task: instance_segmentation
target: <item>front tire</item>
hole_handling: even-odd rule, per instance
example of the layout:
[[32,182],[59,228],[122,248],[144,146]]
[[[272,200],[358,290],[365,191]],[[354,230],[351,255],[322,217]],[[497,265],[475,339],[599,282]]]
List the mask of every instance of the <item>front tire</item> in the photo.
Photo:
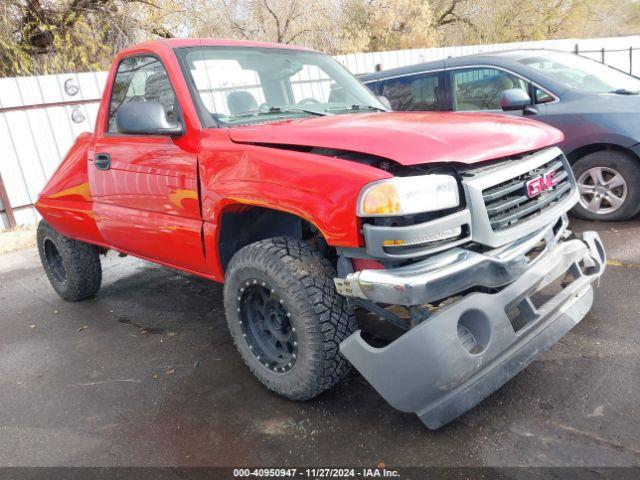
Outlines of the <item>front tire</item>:
[[269,389],[285,397],[295,400],[305,400],[315,397],[340,382],[350,372],[350,365],[339,351],[339,343],[356,330],[355,316],[345,299],[337,293],[333,281],[335,270],[331,264],[322,254],[305,243],[291,238],[279,237],[260,241],[242,248],[230,261],[225,278],[224,297],[227,320],[232,337],[243,359],[257,379]]
[[579,202],[572,211],[577,217],[589,220],[614,221],[630,219],[637,214],[640,209],[640,164],[626,153],[612,150],[593,152],[581,158],[572,166],[578,186],[580,197]]
[[92,245],[68,238],[57,232],[43,220],[39,224],[37,231],[37,241],[40,258],[47,276],[54,289],[63,299],[74,302],[93,296],[100,289],[102,276],[101,266],[98,249]]

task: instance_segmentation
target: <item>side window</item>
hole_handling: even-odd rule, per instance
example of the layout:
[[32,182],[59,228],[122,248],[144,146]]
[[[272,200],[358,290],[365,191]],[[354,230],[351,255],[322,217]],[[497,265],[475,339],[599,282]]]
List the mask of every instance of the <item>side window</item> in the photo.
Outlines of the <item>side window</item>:
[[440,72],[432,72],[385,80],[378,83],[377,93],[387,97],[391,104],[393,110],[398,111],[428,111],[441,110],[441,105],[442,89],[440,83],[441,76]]
[[534,88],[535,102],[537,104],[548,103],[554,101],[554,97],[545,91],[539,88]]
[[176,98],[168,76],[161,62],[153,56],[136,56],[123,59],[117,69],[111,95],[108,128],[108,133],[117,133],[115,118],[119,107],[124,103],[131,102],[153,102],[160,103],[164,108],[168,119],[172,120],[177,115]]
[[527,92],[527,82],[516,76],[501,70],[490,68],[471,68],[473,69],[454,70],[452,74],[452,81],[454,109],[458,111],[479,110],[499,110],[502,91],[514,88],[519,88]]
[[368,88],[376,95],[382,95],[382,82],[376,81],[374,82],[365,83],[364,85]]

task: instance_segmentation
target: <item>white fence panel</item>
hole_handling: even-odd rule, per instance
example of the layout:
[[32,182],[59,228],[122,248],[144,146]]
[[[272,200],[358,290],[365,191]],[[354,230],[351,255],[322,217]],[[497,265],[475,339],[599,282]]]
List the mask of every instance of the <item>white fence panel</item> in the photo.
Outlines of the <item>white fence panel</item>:
[[[0,79],[0,172],[18,225],[33,223],[39,218],[32,206],[45,182],[53,173],[77,136],[84,131],[91,131],[94,127],[99,101],[107,76],[106,71]],[[640,53],[636,49],[640,48],[640,35],[634,36],[588,39],[570,39],[432,48],[365,53],[336,56],[337,60],[354,74],[373,72],[377,66],[387,69],[463,55],[519,48],[547,48],[579,53],[599,61],[604,58],[605,63],[619,69],[636,75],[640,75]],[[315,85],[301,85],[299,94],[305,96]],[[0,228],[8,226],[7,216],[0,212]]]
[[[106,77],[106,72],[89,72],[0,79],[0,171],[17,224],[32,224],[38,220],[37,212],[31,206],[47,180],[53,173],[79,133],[93,130],[99,102]],[[9,225],[7,215],[3,212],[0,216],[0,229]]]

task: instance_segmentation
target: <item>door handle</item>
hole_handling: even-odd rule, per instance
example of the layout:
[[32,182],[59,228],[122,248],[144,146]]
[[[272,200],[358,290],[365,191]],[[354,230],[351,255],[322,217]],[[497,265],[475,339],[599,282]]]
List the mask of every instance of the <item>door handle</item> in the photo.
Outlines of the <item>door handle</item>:
[[95,168],[101,170],[106,170],[110,169],[110,155],[105,153],[98,153],[95,157],[94,164]]

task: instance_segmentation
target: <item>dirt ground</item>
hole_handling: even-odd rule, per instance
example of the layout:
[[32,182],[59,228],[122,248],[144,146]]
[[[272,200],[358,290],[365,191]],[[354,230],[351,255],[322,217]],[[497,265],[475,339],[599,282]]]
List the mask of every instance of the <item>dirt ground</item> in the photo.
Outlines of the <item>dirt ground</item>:
[[0,466],[192,466],[375,465],[379,462],[399,466],[640,466],[640,294],[640,222],[588,224],[572,221],[577,231],[592,228],[600,231],[611,261],[596,293],[594,307],[587,317],[555,346],[497,392],[455,422],[435,432],[425,428],[414,415],[395,411],[357,374],[331,391],[307,403],[293,403],[268,392],[252,377],[237,354],[226,328],[220,285],[111,253],[104,262],[104,284],[96,297],[76,304],[62,301],[49,286],[33,247],[0,256]]
[[35,247],[36,243],[36,230],[35,225],[31,227],[20,227],[4,230],[0,230],[0,255],[2,255],[23,249]]

